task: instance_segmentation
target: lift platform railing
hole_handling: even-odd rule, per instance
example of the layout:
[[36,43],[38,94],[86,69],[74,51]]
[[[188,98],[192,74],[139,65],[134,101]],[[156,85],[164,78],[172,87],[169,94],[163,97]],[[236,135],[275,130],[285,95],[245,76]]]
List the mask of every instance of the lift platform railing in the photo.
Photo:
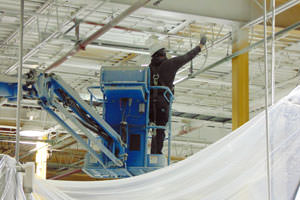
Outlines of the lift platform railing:
[[[163,95],[168,103],[169,103],[169,120],[166,126],[148,125],[147,124],[147,129],[163,129],[168,131],[168,137],[166,138],[168,141],[168,165],[170,165],[171,155],[171,139],[172,133],[171,125],[172,109],[172,105],[174,98],[174,96],[170,89],[171,88],[169,88],[165,86],[152,86],[151,85],[150,90],[165,90],[163,94]],[[168,96],[169,94],[169,98]]]
[[105,101],[102,99],[100,99],[96,97],[92,91],[94,89],[98,89],[99,92],[99,90],[101,87],[102,86],[91,86],[87,88],[87,90],[90,95],[90,104],[92,107],[93,103],[94,100],[99,103],[103,103]]

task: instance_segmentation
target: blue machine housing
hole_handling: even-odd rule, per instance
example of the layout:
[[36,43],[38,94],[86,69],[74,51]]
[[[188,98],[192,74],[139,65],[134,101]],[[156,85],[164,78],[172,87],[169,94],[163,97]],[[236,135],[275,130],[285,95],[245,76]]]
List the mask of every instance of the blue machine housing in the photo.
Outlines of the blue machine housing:
[[102,71],[100,86],[104,96],[105,101],[103,106],[104,110],[103,114],[104,118],[119,134],[123,135],[123,140],[127,141],[127,150],[128,158],[126,162],[127,167],[138,166],[146,166],[147,137],[146,125],[148,122],[148,118],[147,114],[149,109],[149,94],[148,72],[146,68],[135,70],[137,69],[127,70],[112,70],[108,68],[103,68]]
[[[147,154],[148,150],[148,135],[150,86],[150,72],[148,67],[128,67],[124,68],[118,67],[102,67],[101,72],[100,87],[103,94],[103,118],[115,131],[119,133],[123,141],[127,145],[126,152],[128,155],[124,167],[111,167],[107,169],[119,175],[117,177],[127,177],[128,175],[121,170],[122,168],[128,171],[132,175],[137,175],[160,168],[165,166],[165,157],[162,155],[153,155]],[[90,160],[85,163],[85,171],[94,177],[101,177],[103,173],[100,165],[95,162],[94,163]],[[108,164],[109,160],[103,155],[103,162]],[[98,171],[100,175],[96,175]]]

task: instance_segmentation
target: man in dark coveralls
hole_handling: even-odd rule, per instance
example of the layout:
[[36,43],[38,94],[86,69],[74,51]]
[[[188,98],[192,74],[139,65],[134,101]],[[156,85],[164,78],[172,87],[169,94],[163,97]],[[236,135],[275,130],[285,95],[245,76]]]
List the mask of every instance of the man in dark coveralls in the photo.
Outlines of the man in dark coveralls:
[[[165,48],[161,48],[152,54],[151,58],[150,69],[151,77],[150,86],[167,86],[174,94],[174,86],[173,84],[177,70],[193,59],[199,53],[205,44],[207,40],[205,36],[201,38],[200,44],[182,56],[174,57],[169,60],[166,56]],[[164,94],[164,90],[152,90],[150,97],[150,121],[158,126],[165,126],[169,119],[169,102],[165,99]],[[158,129],[154,133],[152,137],[151,148],[151,154],[162,154],[163,144],[165,137],[165,133],[164,129]]]

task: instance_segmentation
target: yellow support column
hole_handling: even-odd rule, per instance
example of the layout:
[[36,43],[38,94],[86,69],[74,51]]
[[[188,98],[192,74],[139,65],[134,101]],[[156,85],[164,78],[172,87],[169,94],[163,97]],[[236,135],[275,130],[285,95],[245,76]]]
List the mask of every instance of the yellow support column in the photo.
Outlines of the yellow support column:
[[[248,53],[245,53],[232,59],[232,130],[234,130],[249,120],[249,70],[248,57]],[[248,46],[248,30],[238,30],[233,33],[233,38],[232,51],[233,53],[244,48]]]
[[[48,146],[47,143],[42,142],[38,142],[36,146],[36,148],[38,148],[36,155],[35,161],[36,165],[36,175],[41,178],[44,179],[46,179],[47,167],[48,150]],[[43,138],[43,139],[47,139],[45,135]]]

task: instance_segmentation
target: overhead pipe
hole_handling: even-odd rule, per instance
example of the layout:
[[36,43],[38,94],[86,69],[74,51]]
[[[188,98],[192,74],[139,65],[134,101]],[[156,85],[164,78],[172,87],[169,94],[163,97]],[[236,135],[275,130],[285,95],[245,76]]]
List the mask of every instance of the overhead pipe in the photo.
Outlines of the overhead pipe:
[[68,176],[76,173],[80,173],[81,171],[81,167],[80,169],[76,169],[71,171],[69,171],[63,174],[59,175],[49,178],[51,180],[56,180],[61,179]]
[[[113,28],[127,31],[140,32],[145,32],[143,31],[138,29],[125,27],[126,26],[120,26],[116,25],[111,28]],[[106,25],[105,23],[99,23],[91,21],[80,21],[80,23],[82,23],[95,26],[102,26],[102,27]]]
[[[227,56],[212,64],[208,65],[208,66],[197,71],[190,76],[188,76],[184,77],[179,80],[175,81],[174,84],[177,84],[189,79],[189,78],[194,77],[199,74],[204,72],[215,67],[240,55],[245,53],[254,48],[264,43],[265,40],[263,39],[259,41],[232,54]],[[294,24],[284,29],[283,29],[275,34],[275,40],[280,37],[284,34],[299,27],[300,27],[300,22],[298,22]],[[272,37],[273,36],[269,36],[266,40],[270,40]]]
[[74,46],[73,49],[67,53],[62,57],[45,69],[45,73],[46,72],[55,68],[64,62],[69,58],[75,54],[79,51],[85,49],[88,44],[89,44],[96,39],[104,34],[112,28],[122,20],[129,15],[141,7],[142,7],[152,0],[140,0],[142,1],[138,1],[130,7],[128,8],[122,13],[105,25],[99,30],[83,41]]
[[99,2],[95,7],[82,18],[79,20],[78,21],[75,17],[73,20],[74,21],[74,25],[69,28],[64,34],[66,34],[72,30],[74,28],[75,28],[76,36],[77,38],[77,29],[78,31],[78,39],[79,37],[79,23],[84,20],[89,16],[94,13],[97,9],[101,7],[105,4],[111,0],[107,0],[105,1]]
[[[80,159],[82,160],[79,160],[75,162],[74,162],[71,164],[66,164],[62,166],[61,165],[59,169],[57,169],[57,172],[66,170],[66,168],[83,168],[80,166],[83,162],[84,164],[85,159]],[[51,163],[48,163],[48,167],[49,165]]]

